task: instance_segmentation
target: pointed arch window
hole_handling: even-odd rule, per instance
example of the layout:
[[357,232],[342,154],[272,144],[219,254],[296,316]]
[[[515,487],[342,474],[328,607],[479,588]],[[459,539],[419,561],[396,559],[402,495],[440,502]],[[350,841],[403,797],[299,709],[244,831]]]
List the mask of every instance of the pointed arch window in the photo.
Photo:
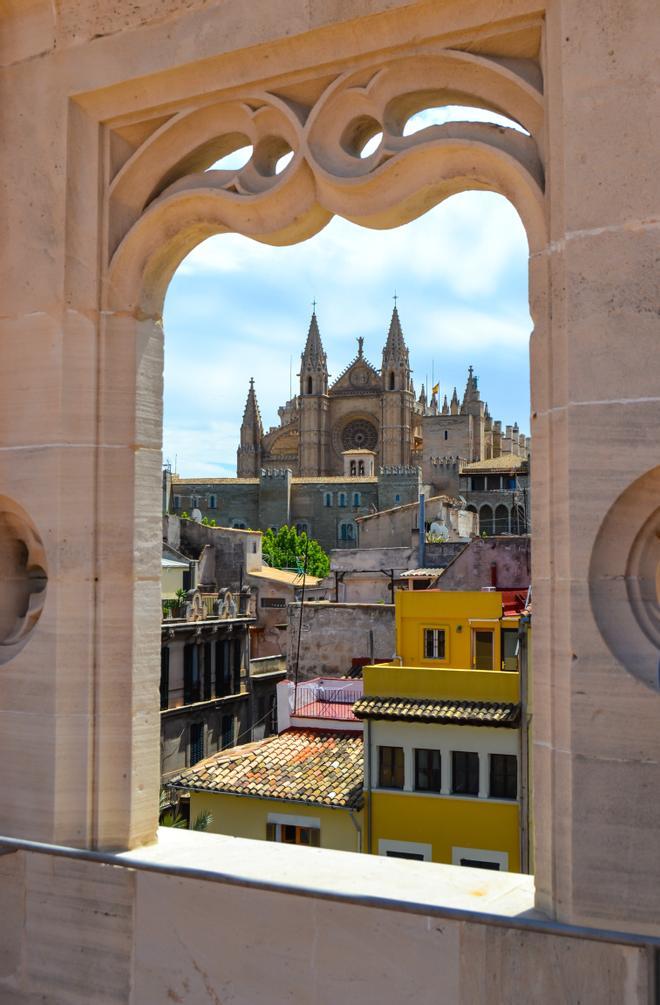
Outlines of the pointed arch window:
[[307,394],[312,394],[313,388],[313,384],[312,377],[308,375],[307,380]]
[[328,492],[327,491],[324,495],[324,506],[327,507],[331,507],[332,505],[332,493]]
[[394,390],[395,388],[395,375],[393,371],[392,370],[389,374],[388,381],[388,389],[390,390]]

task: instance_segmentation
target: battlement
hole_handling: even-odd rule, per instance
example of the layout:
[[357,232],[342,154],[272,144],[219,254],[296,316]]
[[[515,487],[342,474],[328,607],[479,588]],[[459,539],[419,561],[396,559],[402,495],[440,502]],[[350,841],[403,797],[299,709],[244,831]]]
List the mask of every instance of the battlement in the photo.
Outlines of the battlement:
[[379,467],[379,477],[399,477],[403,476],[408,477],[417,477],[421,475],[421,470],[418,466],[404,465],[393,465],[389,466],[383,466]]
[[260,479],[281,479],[283,480],[292,478],[292,471],[288,468],[262,468],[260,471]]

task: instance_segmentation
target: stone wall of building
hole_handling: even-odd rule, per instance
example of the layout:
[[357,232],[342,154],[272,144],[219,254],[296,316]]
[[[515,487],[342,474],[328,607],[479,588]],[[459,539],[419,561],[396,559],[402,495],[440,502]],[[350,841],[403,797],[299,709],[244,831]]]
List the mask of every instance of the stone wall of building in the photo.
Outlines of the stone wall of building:
[[[222,527],[215,528],[190,520],[182,520],[178,529],[179,541],[179,550],[192,558],[199,558],[206,548],[206,560],[200,563],[200,575],[213,576],[215,580],[202,584],[218,588],[227,587],[234,591],[238,590],[242,578],[251,570],[262,566],[262,533]],[[212,549],[212,556],[208,556],[208,549]]]
[[449,564],[438,581],[437,588],[445,590],[478,590],[491,586],[501,589],[528,589],[531,579],[531,539],[527,536],[506,536],[483,539],[476,538],[458,554],[456,558]]
[[288,677],[293,680],[298,666],[298,680],[305,680],[320,676],[344,676],[351,668],[353,659],[370,659],[372,648],[375,661],[383,661],[392,658],[395,645],[394,622],[394,606],[387,604],[349,604],[321,602],[304,604],[300,637],[299,660],[297,656],[300,619],[300,604],[291,604],[288,609]]

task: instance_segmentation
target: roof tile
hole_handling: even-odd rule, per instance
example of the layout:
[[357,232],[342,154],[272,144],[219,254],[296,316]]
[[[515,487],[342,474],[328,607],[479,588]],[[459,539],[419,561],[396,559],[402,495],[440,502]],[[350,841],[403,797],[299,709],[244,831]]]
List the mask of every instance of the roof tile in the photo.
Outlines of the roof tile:
[[413,721],[420,721],[428,723],[448,723],[461,725],[515,728],[520,724],[520,705],[512,703],[498,703],[485,701],[449,700],[409,697],[394,697],[366,696],[354,703],[353,712],[358,719],[371,719]]

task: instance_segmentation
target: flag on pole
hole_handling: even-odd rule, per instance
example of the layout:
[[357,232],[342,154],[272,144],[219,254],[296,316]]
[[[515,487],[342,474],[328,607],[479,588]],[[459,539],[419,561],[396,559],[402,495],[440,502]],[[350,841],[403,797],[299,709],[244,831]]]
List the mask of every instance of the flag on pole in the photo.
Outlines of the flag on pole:
[[438,383],[434,385],[432,389],[432,394],[437,394],[439,390],[439,383]]

